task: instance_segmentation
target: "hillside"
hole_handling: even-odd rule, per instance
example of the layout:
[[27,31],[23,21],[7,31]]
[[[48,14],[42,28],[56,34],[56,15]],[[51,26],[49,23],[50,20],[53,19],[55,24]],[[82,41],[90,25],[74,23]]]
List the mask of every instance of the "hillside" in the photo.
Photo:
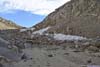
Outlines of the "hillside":
[[0,17],[0,27],[1,31],[3,28],[3,30],[6,29],[17,29],[22,27],[18,25],[13,22]]
[[68,2],[59,8],[57,9],[52,13],[47,16],[43,21],[38,24],[32,27],[35,27],[36,29],[37,30],[48,27],[49,26],[51,26],[51,28],[47,31],[52,33],[54,32],[68,34],[75,35],[79,35],[87,37],[96,37],[100,36],[100,29],[99,31],[100,27],[100,0],[72,0]]

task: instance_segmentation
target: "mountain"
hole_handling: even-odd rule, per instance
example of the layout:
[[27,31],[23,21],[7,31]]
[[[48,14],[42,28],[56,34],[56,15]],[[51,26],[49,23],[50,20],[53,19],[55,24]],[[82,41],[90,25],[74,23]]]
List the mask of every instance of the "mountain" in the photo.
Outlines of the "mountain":
[[18,29],[22,27],[9,20],[7,20],[3,18],[0,17],[0,29]]
[[34,26],[32,27],[37,28],[34,30],[37,30],[48,27],[48,26],[52,28],[48,29],[48,32],[51,33],[61,33],[73,35],[78,35],[88,37],[99,37],[100,35],[100,29],[99,31],[100,27],[100,0],[72,0],[68,2],[59,8],[57,9],[46,17],[43,21],[38,24],[37,24]]
[[[100,38],[97,36],[100,36],[99,34],[100,30],[99,31],[100,25],[100,18],[99,14],[100,8],[100,4],[99,6],[100,1],[98,0],[71,0],[59,8],[57,9],[52,13],[47,16],[43,21],[36,25],[32,27],[28,28],[23,27],[22,29],[20,26],[19,26],[10,21],[6,20],[2,18],[0,20],[0,29],[7,29],[5,30],[0,30],[0,67],[98,67],[96,66],[100,67]],[[91,38],[89,38],[87,37],[91,37]],[[92,37],[96,37],[94,38],[92,38]]]

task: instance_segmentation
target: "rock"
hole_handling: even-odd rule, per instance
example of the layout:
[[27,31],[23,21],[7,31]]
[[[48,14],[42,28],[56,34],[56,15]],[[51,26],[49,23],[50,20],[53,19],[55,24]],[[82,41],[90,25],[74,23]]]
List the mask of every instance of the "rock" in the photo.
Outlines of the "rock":
[[0,42],[2,42],[6,44],[9,44],[9,42],[0,37]]
[[12,46],[3,42],[0,42],[0,47],[9,48],[9,46]]
[[25,43],[24,46],[25,44],[25,48],[32,48],[32,43]]
[[21,58],[23,60],[27,59],[27,57],[24,53]]
[[100,48],[100,40],[96,40],[94,44],[95,47]]
[[90,60],[87,61],[88,65],[89,64],[93,62]]
[[4,67],[1,63],[0,66],[0,67]]
[[49,55],[47,56],[49,57],[53,57],[53,55],[51,54]]
[[69,55],[71,53],[64,53],[64,55]]
[[10,60],[11,61],[16,62],[21,60],[21,55],[16,53],[16,52],[6,48],[0,47],[0,56],[6,57],[5,58]]
[[93,46],[89,46],[89,48],[88,46],[86,50],[88,51],[95,52],[99,52],[99,49],[97,47]]

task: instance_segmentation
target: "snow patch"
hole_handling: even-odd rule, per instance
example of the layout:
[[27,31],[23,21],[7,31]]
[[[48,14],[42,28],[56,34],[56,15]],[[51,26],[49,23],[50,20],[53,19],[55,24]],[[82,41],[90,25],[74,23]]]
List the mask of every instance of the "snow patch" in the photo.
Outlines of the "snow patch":
[[24,32],[28,30],[26,29],[20,29],[20,32]]
[[46,27],[46,28],[41,29],[32,33],[33,34],[38,34],[43,35],[43,33],[47,31],[50,27]]
[[89,65],[86,67],[100,67],[100,65]]
[[59,34],[54,34],[54,39],[57,40],[67,40],[71,41],[78,40],[84,40],[88,38],[86,38],[81,36],[71,35]]
[[33,31],[34,30],[36,29],[34,28],[29,28],[29,30]]
[[34,28],[22,28],[24,29],[20,29],[20,32],[32,31],[36,29]]

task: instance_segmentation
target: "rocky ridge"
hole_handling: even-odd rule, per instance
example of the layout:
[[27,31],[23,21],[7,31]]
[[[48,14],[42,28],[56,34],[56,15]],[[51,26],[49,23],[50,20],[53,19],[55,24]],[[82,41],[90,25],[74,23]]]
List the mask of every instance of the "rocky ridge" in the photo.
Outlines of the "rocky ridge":
[[18,29],[22,27],[9,20],[3,19],[5,18],[0,17],[0,30],[9,29]]

